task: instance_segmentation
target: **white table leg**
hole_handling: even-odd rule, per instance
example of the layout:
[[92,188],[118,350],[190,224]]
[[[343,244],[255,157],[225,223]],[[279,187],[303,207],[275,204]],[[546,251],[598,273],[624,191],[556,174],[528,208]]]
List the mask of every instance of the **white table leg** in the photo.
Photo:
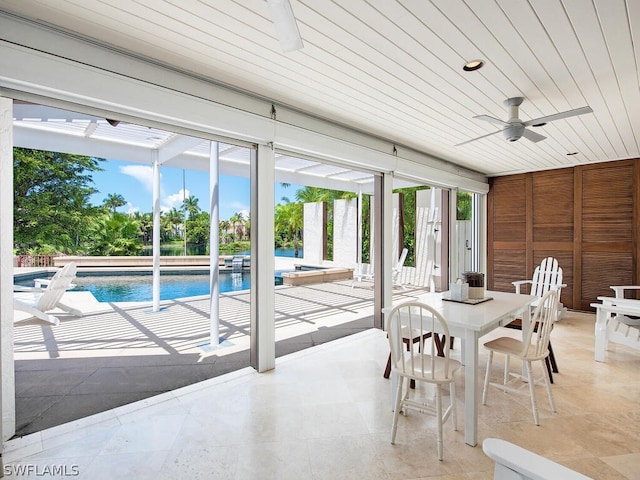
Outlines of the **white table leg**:
[[595,360],[601,362],[605,362],[605,351],[607,347],[607,321],[610,314],[602,309],[597,307],[595,330]]
[[464,389],[465,393],[465,443],[471,446],[476,446],[477,442],[478,407],[480,398],[478,391],[478,333],[473,331],[467,330],[465,334],[463,351],[465,359],[465,385]]

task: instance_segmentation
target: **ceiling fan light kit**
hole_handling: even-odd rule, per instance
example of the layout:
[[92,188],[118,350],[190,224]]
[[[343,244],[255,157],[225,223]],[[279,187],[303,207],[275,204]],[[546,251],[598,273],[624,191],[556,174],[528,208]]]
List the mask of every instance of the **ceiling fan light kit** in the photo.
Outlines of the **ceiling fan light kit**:
[[530,126],[535,127],[542,126],[549,122],[570,117],[594,112],[591,108],[587,106],[534,119],[523,122],[519,117],[519,107],[524,100],[524,97],[512,97],[505,100],[504,103],[508,110],[509,118],[507,122],[488,115],[480,115],[472,117],[502,126],[502,129],[455,145],[460,146],[501,132],[506,140],[513,143],[523,137],[535,143],[544,140],[546,137],[526,128]]

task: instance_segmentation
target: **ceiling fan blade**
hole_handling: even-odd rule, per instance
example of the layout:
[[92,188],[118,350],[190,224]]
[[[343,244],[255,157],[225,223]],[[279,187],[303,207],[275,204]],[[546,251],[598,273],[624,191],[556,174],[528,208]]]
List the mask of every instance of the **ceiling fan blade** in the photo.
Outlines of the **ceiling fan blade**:
[[504,126],[508,125],[508,122],[506,122],[497,118],[489,116],[490,115],[477,115],[479,116],[474,116],[473,118],[482,120],[502,126]]
[[303,45],[296,20],[289,0],[267,0],[271,13],[272,18],[281,47],[282,51],[286,53],[297,50],[302,49]]
[[575,109],[546,116],[524,122],[524,126],[529,126],[538,124],[551,122],[556,120],[593,112],[590,106],[586,106]]
[[455,145],[453,146],[460,146],[486,137],[494,135],[498,133],[502,132],[502,130],[500,130],[493,132],[470,140],[468,140],[463,142]]
[[543,140],[548,138],[535,132],[529,129],[525,128],[523,132],[522,136],[535,143],[536,143]]

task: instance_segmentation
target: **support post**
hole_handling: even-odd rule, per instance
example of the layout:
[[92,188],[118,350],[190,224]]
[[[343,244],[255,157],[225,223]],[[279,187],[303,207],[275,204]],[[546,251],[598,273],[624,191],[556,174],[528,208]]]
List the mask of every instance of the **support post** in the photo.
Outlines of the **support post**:
[[209,247],[210,253],[210,345],[213,347],[219,345],[220,341],[219,326],[219,266],[218,262],[219,256],[219,142],[210,142],[210,161],[209,168],[210,176],[209,180],[210,192],[210,243]]
[[153,158],[153,227],[152,243],[153,263],[152,298],[152,311],[157,313],[160,309],[160,197],[160,168],[158,156],[158,150],[152,152]]
[[[0,97],[0,210],[2,214],[0,218],[0,286],[0,337],[0,389],[1,437],[2,441],[9,440],[15,433],[15,388],[13,336],[13,200],[13,102],[10,98]],[[0,455],[0,468],[2,459]]]
[[256,151],[252,149],[251,156],[251,297],[250,363],[259,373],[275,368],[275,290],[274,281],[275,269],[274,250],[275,166],[275,154],[272,146],[259,145]]

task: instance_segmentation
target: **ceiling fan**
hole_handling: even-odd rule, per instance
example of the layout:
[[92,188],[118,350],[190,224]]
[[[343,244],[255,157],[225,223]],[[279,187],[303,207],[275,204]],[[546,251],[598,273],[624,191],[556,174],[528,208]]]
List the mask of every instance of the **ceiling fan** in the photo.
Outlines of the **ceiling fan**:
[[482,115],[474,116],[473,118],[484,120],[501,126],[503,129],[454,145],[459,146],[502,132],[506,140],[513,143],[523,137],[533,142],[538,142],[547,138],[525,127],[534,126],[532,127],[542,126],[549,122],[556,120],[589,113],[593,111],[589,106],[582,107],[575,109],[546,116],[523,122],[518,116],[519,107],[524,100],[524,97],[513,97],[505,100],[504,103],[509,111],[509,119],[505,121],[499,119],[488,115]]
[[289,0],[266,0],[271,12],[272,18],[281,47],[282,51],[286,53],[297,50],[302,49],[303,45],[296,20]]

